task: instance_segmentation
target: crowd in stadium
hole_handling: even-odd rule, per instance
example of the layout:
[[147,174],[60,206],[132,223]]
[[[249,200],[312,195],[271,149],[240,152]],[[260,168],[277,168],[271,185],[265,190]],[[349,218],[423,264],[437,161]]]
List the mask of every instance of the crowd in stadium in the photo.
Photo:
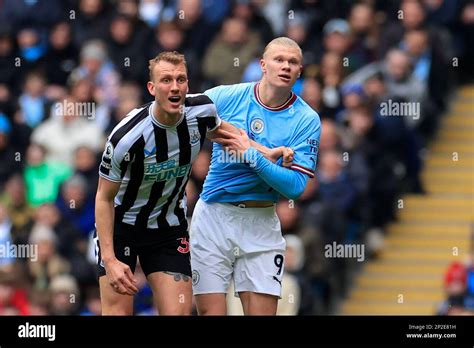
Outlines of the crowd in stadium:
[[[38,245],[36,261],[12,257],[0,257],[0,315],[14,314],[100,315],[100,302],[91,237],[94,226],[94,202],[98,179],[98,166],[106,138],[113,128],[131,110],[153,99],[145,89],[149,74],[148,61],[162,51],[180,51],[187,59],[190,93],[198,93],[217,85],[256,81],[261,77],[259,55],[266,43],[277,36],[287,36],[296,41],[303,49],[304,71],[293,90],[321,116],[322,130],[316,178],[310,181],[301,199],[295,202],[282,199],[276,207],[287,244],[285,283],[298,300],[281,305],[279,312],[295,314],[332,314],[340,300],[346,295],[357,260],[325,257],[325,246],[334,242],[338,244],[365,243],[366,258],[375,257],[382,246],[386,224],[395,219],[397,198],[405,192],[424,193],[420,179],[424,150],[436,133],[454,86],[473,77],[474,43],[474,1],[465,0],[140,0],[3,0],[0,7],[0,243]],[[208,170],[211,148],[210,144],[198,156],[187,190],[188,213],[190,218]],[[136,296],[135,311],[137,315],[153,314],[151,291],[138,271],[140,291]],[[413,113],[405,117],[392,117],[383,111],[394,103],[414,105]]]

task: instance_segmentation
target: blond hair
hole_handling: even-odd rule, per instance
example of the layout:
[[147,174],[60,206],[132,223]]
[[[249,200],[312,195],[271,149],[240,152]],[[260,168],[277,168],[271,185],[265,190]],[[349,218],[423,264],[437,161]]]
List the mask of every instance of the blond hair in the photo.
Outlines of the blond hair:
[[263,57],[265,58],[267,52],[272,45],[278,45],[293,48],[297,50],[301,58],[302,58],[302,51],[299,45],[293,40],[287,37],[278,37],[269,42],[266,46],[263,53]]
[[184,55],[176,51],[166,51],[159,54],[154,58],[150,60],[149,61],[149,73],[150,81],[153,81],[153,70],[156,65],[161,61],[169,62],[170,63],[174,65],[184,64],[184,65],[187,70],[187,64]]

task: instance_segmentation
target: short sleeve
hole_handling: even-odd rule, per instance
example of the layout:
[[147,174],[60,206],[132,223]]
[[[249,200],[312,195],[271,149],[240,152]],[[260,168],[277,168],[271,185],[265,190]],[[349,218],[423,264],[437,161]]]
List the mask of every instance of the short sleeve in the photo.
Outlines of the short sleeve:
[[104,178],[110,181],[115,182],[122,182],[123,164],[127,153],[123,152],[117,151],[115,147],[110,140],[106,143],[99,169],[99,175]]
[[221,120],[219,116],[215,105],[211,98],[204,94],[196,94],[190,95],[186,96],[185,107],[192,108],[192,112],[195,116],[199,124],[204,124],[208,132],[216,129],[221,125]]

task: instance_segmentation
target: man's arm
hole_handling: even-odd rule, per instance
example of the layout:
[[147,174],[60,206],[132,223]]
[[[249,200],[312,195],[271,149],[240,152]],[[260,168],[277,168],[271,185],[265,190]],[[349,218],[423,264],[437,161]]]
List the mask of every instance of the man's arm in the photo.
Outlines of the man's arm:
[[[267,159],[274,163],[278,161],[279,158],[283,156],[283,161],[282,165],[287,167],[291,166],[293,159],[293,151],[289,148],[282,146],[275,148],[271,149],[254,141],[249,139],[251,146],[259,152]],[[237,135],[240,135],[239,129],[228,122],[222,120],[220,126],[214,130],[207,133],[207,138],[212,141],[216,142],[222,145],[223,140],[227,138],[227,134],[230,133]]]
[[262,178],[264,182],[284,196],[290,199],[298,199],[304,191],[308,178],[305,174],[276,165],[264,157],[261,153],[251,146],[250,140],[245,131],[239,130],[239,135],[234,134],[226,131],[222,131],[226,137],[223,141],[224,145],[242,154],[251,168]]
[[128,265],[121,262],[115,256],[113,244],[114,212],[114,199],[120,187],[120,183],[109,181],[99,176],[98,190],[96,196],[96,203],[95,212],[97,233],[99,238],[101,253],[101,258],[106,269],[106,274],[110,283],[116,292],[132,296],[139,290],[136,286],[136,280],[134,280],[133,275]]

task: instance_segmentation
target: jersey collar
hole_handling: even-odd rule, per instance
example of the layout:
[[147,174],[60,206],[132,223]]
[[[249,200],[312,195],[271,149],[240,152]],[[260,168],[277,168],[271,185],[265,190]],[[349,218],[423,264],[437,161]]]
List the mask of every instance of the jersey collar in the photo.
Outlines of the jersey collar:
[[258,85],[259,87],[260,82],[257,82],[254,86],[254,95],[257,102],[263,107],[268,110],[273,111],[280,111],[284,110],[288,108],[296,101],[297,97],[295,93],[291,92],[290,96],[282,105],[275,107],[271,107],[266,105],[261,101],[258,90]]
[[161,128],[168,129],[175,128],[182,122],[184,118],[185,112],[182,113],[181,117],[176,124],[171,126],[165,125],[161,123],[154,117],[153,112],[155,105],[156,102],[154,100],[149,107],[149,116],[151,117],[152,123],[153,123],[159,127]]

